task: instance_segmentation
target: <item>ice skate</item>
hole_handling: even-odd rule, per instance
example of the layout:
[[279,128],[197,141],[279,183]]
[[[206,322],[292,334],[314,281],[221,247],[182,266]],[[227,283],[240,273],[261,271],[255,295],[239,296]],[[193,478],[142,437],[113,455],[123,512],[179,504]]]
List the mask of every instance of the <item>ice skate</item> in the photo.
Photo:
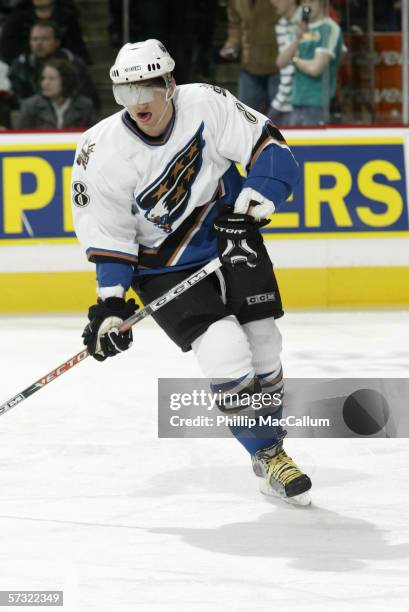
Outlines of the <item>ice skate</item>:
[[301,506],[308,506],[311,502],[310,497],[308,492],[311,487],[311,480],[307,475],[302,473],[291,457],[289,457],[283,449],[283,444],[281,440],[275,445],[258,451],[252,458],[253,470],[260,482],[260,491],[265,495],[269,496],[280,497],[288,503]]

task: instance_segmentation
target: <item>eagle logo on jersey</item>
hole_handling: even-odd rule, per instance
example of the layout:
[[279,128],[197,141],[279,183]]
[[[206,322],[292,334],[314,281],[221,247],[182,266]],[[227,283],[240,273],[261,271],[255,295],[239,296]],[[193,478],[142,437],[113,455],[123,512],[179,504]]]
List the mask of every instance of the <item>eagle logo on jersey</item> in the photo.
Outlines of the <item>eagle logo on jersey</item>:
[[198,130],[185,146],[178,152],[168,164],[162,174],[142,192],[136,198],[136,203],[139,209],[144,211],[145,218],[167,234],[172,233],[172,225],[185,211],[190,197],[193,184],[201,168],[203,159],[203,150],[205,143],[203,136],[204,123],[202,122]]
[[78,165],[82,165],[85,171],[86,170],[90,157],[94,150],[95,144],[96,143],[90,143],[90,139],[86,140],[79,153],[76,159],[77,166]]

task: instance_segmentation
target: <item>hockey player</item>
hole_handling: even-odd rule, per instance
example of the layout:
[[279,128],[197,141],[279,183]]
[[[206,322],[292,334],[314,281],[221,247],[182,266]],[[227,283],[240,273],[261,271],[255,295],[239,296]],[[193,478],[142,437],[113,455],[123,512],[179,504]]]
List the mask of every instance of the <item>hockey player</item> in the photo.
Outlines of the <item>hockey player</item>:
[[[259,230],[267,218],[291,193],[298,180],[298,166],[282,136],[266,117],[244,105],[224,89],[202,84],[194,84],[177,87],[172,76],[174,61],[160,41],[152,39],[122,46],[110,72],[115,100],[125,109],[102,121],[84,133],[77,148],[72,177],[72,199],[76,232],[89,260],[96,263],[99,301],[88,310],[89,322],[83,333],[84,342],[95,359],[101,361],[127,349],[132,344],[132,332],[118,334],[119,324],[135,312],[135,302],[124,297],[131,285],[145,303],[155,299],[219,254],[223,264],[221,273],[211,275],[154,314],[155,320],[183,351],[193,350],[204,375],[209,378],[215,391],[222,389],[226,396],[239,398],[234,404],[221,402],[220,409],[229,414],[239,414],[246,409],[239,399],[262,392],[271,396],[282,393],[281,338],[275,319],[283,315],[280,295],[271,264]],[[310,480],[283,450],[284,430],[263,424],[258,419],[256,427],[232,426],[231,431],[251,455],[254,472],[260,478],[262,492],[277,495],[292,503],[307,504]],[[282,407],[272,400],[263,412],[281,419]],[[248,171],[244,180],[237,169],[237,161]]]

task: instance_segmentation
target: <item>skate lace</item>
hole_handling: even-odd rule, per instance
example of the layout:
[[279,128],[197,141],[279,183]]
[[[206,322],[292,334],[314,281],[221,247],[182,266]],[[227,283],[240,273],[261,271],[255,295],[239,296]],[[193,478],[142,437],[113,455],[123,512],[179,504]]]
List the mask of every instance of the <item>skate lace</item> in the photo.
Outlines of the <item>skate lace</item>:
[[302,475],[302,473],[291,457],[290,457],[283,451],[268,461],[268,471],[267,476],[269,480],[272,477],[282,483],[284,486],[296,478]]

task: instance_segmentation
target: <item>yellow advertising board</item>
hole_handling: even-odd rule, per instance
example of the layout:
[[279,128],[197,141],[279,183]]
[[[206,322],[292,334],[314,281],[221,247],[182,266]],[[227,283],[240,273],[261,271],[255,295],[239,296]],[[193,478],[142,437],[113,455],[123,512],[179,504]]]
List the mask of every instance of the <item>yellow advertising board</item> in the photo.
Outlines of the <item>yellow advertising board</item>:
[[[285,136],[301,166],[301,181],[291,198],[272,217],[263,233],[281,285],[285,306],[295,308],[382,306],[409,304],[409,219],[407,197],[407,147],[409,130],[403,129],[352,129],[287,130]],[[84,311],[95,299],[95,268],[86,259],[75,236],[71,214],[70,176],[78,134],[70,133],[14,134],[0,133],[0,312],[29,312]]]

